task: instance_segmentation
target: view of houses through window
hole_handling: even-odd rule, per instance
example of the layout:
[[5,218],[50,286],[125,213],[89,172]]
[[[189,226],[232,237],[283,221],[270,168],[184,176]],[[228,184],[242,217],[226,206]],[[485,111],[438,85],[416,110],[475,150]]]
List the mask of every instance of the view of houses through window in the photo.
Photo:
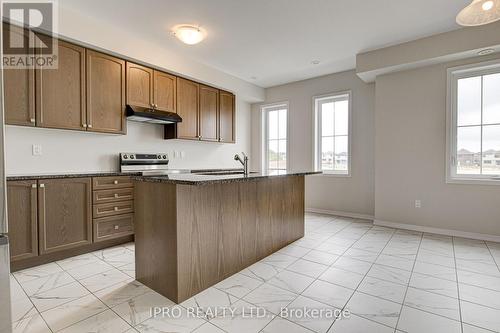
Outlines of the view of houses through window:
[[500,73],[459,78],[456,83],[456,175],[500,175]]
[[278,172],[287,170],[287,104],[277,105],[263,108],[265,119],[265,126],[266,130],[265,135],[265,157],[264,155],[266,169],[270,172]]
[[320,170],[326,173],[341,174],[349,174],[349,160],[350,156],[349,151],[349,107],[350,97],[349,93],[342,93],[333,95],[319,97],[315,98],[316,128],[316,169]]

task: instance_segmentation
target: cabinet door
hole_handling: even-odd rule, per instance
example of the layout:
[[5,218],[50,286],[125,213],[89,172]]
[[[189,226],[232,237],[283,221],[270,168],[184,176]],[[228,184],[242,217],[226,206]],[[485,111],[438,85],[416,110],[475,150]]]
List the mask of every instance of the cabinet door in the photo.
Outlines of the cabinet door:
[[[7,69],[3,71],[4,79],[4,100],[5,120],[6,124],[13,125],[35,126],[35,95],[34,91],[35,87],[34,74],[34,69]],[[3,41],[11,40],[11,42],[17,41],[22,41],[25,48],[25,55],[28,51],[29,39],[28,30],[23,29],[3,22]]]
[[180,78],[177,78],[177,112],[183,121],[177,124],[177,137],[181,139],[199,139],[198,128],[198,118],[199,96],[199,85],[195,82]]
[[125,61],[120,59],[97,52],[91,50],[87,50],[86,72],[87,98],[87,122],[89,131],[126,134],[125,101]]
[[235,96],[229,92],[221,91],[219,97],[220,101],[219,106],[219,141],[224,142],[235,143]]
[[92,243],[92,229],[91,178],[73,178],[71,179],[60,179],[40,180],[38,189],[39,217],[39,250],[40,254],[51,253]]
[[172,75],[154,70],[154,103],[156,108],[163,111],[176,112],[176,77]]
[[127,61],[127,104],[130,105],[151,108],[153,104],[153,70],[149,68],[131,63]]
[[199,135],[201,140],[212,141],[218,141],[218,114],[219,94],[219,90],[208,86],[200,85],[199,92],[199,100],[200,98],[199,107],[199,125],[200,131]]
[[8,220],[9,227],[10,251],[11,261],[14,261],[34,257],[38,255],[37,213],[37,181],[8,181],[7,186]]
[[35,72],[36,86],[36,108],[37,126],[41,127],[67,129],[80,130],[86,130],[85,83],[85,48],[68,43],[62,41],[58,41],[58,69],[45,69],[42,67],[37,67]]

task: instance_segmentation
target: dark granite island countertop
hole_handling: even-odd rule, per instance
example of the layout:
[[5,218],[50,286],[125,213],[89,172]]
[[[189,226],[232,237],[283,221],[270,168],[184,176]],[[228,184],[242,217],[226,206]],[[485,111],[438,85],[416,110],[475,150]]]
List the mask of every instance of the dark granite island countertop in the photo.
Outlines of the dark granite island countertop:
[[304,176],[309,175],[320,174],[323,172],[311,171],[291,171],[269,172],[252,172],[247,175],[241,174],[212,175],[204,174],[199,171],[193,171],[190,173],[184,173],[164,175],[150,176],[134,175],[131,179],[138,181],[161,183],[177,184],[182,185],[205,185],[242,182],[259,180],[269,178],[292,176]]

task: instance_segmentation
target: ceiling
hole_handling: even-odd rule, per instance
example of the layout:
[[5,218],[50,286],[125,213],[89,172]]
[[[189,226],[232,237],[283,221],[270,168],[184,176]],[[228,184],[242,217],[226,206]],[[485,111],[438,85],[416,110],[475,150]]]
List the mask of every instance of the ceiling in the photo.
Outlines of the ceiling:
[[[69,0],[59,1],[59,6],[68,7],[113,25],[125,31],[163,46],[185,56],[262,87],[268,87],[355,68],[355,54],[362,52],[460,28],[455,22],[455,15],[471,0],[272,0]],[[183,44],[169,34],[171,27],[183,23],[200,25],[207,30],[208,36],[202,43],[192,46]],[[321,61],[318,65],[311,64],[315,60]]]

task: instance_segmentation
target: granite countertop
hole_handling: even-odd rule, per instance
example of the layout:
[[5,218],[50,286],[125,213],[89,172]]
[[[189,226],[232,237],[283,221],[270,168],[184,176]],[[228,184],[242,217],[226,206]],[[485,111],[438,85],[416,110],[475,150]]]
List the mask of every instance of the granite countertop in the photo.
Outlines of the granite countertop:
[[54,179],[71,178],[94,177],[120,176],[141,175],[141,173],[125,173],[117,171],[97,171],[93,172],[74,172],[62,173],[36,174],[16,175],[8,176],[6,177],[7,181],[37,180],[40,179]]
[[267,173],[268,172],[253,172],[246,176],[243,174],[217,175],[203,175],[196,171],[197,172],[154,176],[132,176],[132,180],[148,182],[166,183],[184,185],[205,185],[225,183],[243,182],[269,178],[289,176],[301,176],[319,174],[323,172],[309,171],[287,171]]

